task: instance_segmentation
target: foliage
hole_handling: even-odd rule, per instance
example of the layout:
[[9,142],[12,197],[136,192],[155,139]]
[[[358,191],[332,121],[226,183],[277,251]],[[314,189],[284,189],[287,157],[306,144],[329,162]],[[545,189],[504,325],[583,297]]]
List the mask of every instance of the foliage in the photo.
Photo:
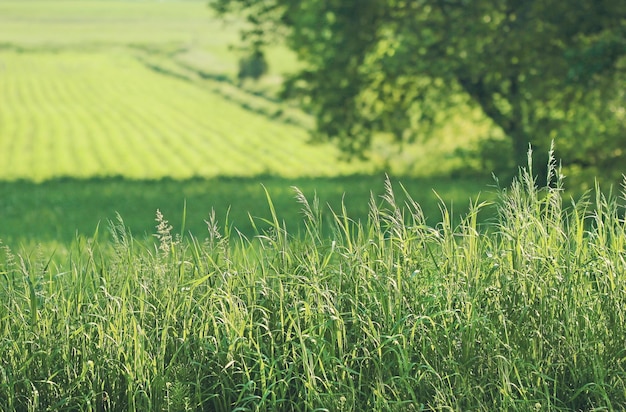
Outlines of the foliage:
[[284,0],[215,0],[211,5],[221,13],[236,12],[247,17],[251,27],[244,32],[257,46],[264,38],[268,43],[277,35],[286,36],[288,44],[305,64],[304,68],[286,84],[286,95],[297,97],[316,116],[318,137],[336,141],[346,152],[360,154],[370,146],[373,133],[392,132],[398,141],[411,141],[445,121],[448,113],[465,104],[477,105],[512,140],[516,163],[523,166],[529,143],[547,148],[551,140],[557,139],[557,147],[566,162],[612,168],[625,159],[626,119],[624,109],[624,83],[626,43],[624,28],[626,6],[620,1],[577,0],[573,2],[551,1],[511,1],[419,0],[415,1],[371,0],[358,2],[301,0],[296,2]]
[[263,52],[259,50],[253,52],[247,56],[240,59],[239,64],[238,78],[240,82],[243,82],[246,78],[250,78],[254,80],[258,80],[262,76],[266,74],[268,70],[268,65]]
[[324,216],[317,201],[297,192],[305,229],[299,236],[287,232],[268,197],[270,226],[251,239],[218,224],[214,215],[208,219],[205,239],[171,233],[165,215],[156,216],[157,242],[153,247],[135,240],[120,217],[109,224],[113,241],[83,240],[62,265],[51,264],[45,255],[21,256],[4,246],[0,255],[0,404],[1,410],[218,410],[338,410],[619,410],[626,407],[626,367],[624,360],[626,289],[626,226],[613,197],[584,198],[567,208],[563,204],[560,176],[553,166],[547,173],[554,185],[538,190],[530,174],[524,171],[496,203],[500,214],[489,231],[480,230],[476,219],[486,203],[472,202],[471,210],[457,227],[451,224],[449,211],[442,205],[442,224],[429,227],[419,205],[409,199],[401,206],[389,181],[382,203],[372,199],[367,222],[354,222],[340,206],[331,217],[334,235],[325,237],[320,230]]

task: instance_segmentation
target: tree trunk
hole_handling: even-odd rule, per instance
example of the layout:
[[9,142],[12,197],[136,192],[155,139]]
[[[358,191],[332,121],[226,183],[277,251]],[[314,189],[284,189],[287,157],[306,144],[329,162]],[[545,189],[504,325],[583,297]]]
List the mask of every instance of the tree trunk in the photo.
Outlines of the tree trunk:
[[524,132],[523,128],[519,127],[511,130],[503,130],[512,140],[513,150],[513,155],[515,163],[518,167],[528,167],[528,152],[530,144],[530,139],[528,135]]
[[[512,141],[513,151],[512,155],[517,167],[526,167],[528,163],[527,155],[531,141],[530,136],[526,133],[523,103],[518,89],[517,74],[511,76],[509,88],[506,92],[502,90],[490,90],[481,78],[474,80],[462,75],[458,76],[457,79],[463,88],[481,108],[484,114],[493,120]],[[502,95],[510,103],[512,110],[508,112],[502,112],[494,100],[496,93]]]
[[508,117],[504,131],[513,141],[513,154],[515,162],[518,167],[524,167],[528,166],[528,151],[531,142],[525,127],[526,122],[522,98],[519,90],[518,77],[517,72],[509,78],[509,86],[507,99],[511,105],[511,111]]

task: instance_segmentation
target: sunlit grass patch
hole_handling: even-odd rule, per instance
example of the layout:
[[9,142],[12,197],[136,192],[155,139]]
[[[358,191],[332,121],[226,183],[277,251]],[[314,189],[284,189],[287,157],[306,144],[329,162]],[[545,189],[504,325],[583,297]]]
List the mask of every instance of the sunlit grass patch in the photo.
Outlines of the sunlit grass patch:
[[169,177],[178,178],[272,174],[289,177],[331,175],[370,170],[371,166],[338,162],[337,150],[330,146],[307,146],[307,134],[303,129],[278,122],[247,110],[200,86],[152,72],[128,54],[70,52],[61,54],[42,53],[28,54],[5,52],[3,56],[7,76],[0,77],[0,90],[6,99],[0,118],[0,176],[5,179],[27,179],[42,180],[63,176],[85,177],[118,175],[138,179]]

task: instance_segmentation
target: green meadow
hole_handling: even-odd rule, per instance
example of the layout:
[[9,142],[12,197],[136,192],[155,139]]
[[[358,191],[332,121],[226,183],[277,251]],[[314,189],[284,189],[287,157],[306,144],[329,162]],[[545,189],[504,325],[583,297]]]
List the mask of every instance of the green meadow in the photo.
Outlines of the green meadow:
[[283,76],[299,66],[291,53],[279,44],[269,50],[270,73],[258,82],[237,83],[239,20],[218,21],[204,1],[42,0],[1,0],[0,5],[0,411],[358,411],[622,410],[626,408],[626,225],[623,218],[624,189],[571,197],[554,159],[547,165],[549,186],[539,188],[530,172],[508,173],[499,184],[490,176],[492,164],[472,155],[480,138],[500,136],[479,114],[462,107],[436,138],[396,149],[380,137],[369,160],[346,160],[333,145],[308,143],[311,117],[276,97]]

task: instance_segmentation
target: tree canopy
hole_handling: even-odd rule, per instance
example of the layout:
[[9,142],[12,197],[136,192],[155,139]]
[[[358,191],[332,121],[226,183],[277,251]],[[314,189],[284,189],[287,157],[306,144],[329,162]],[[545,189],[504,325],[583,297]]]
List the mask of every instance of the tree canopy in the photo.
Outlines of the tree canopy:
[[567,163],[611,169],[626,160],[626,115],[624,90],[626,67],[626,2],[614,0],[392,0],[215,0],[211,6],[221,13],[241,13],[250,24],[243,35],[253,48],[260,49],[280,36],[304,64],[304,68],[285,82],[284,95],[298,100],[317,118],[315,135],[318,139],[335,141],[347,154],[364,154],[370,147],[373,135],[379,132],[392,133],[398,142],[408,142],[425,135],[459,104],[469,104],[479,108],[511,139],[515,162],[524,164],[529,143],[543,149],[555,139],[559,154]]

